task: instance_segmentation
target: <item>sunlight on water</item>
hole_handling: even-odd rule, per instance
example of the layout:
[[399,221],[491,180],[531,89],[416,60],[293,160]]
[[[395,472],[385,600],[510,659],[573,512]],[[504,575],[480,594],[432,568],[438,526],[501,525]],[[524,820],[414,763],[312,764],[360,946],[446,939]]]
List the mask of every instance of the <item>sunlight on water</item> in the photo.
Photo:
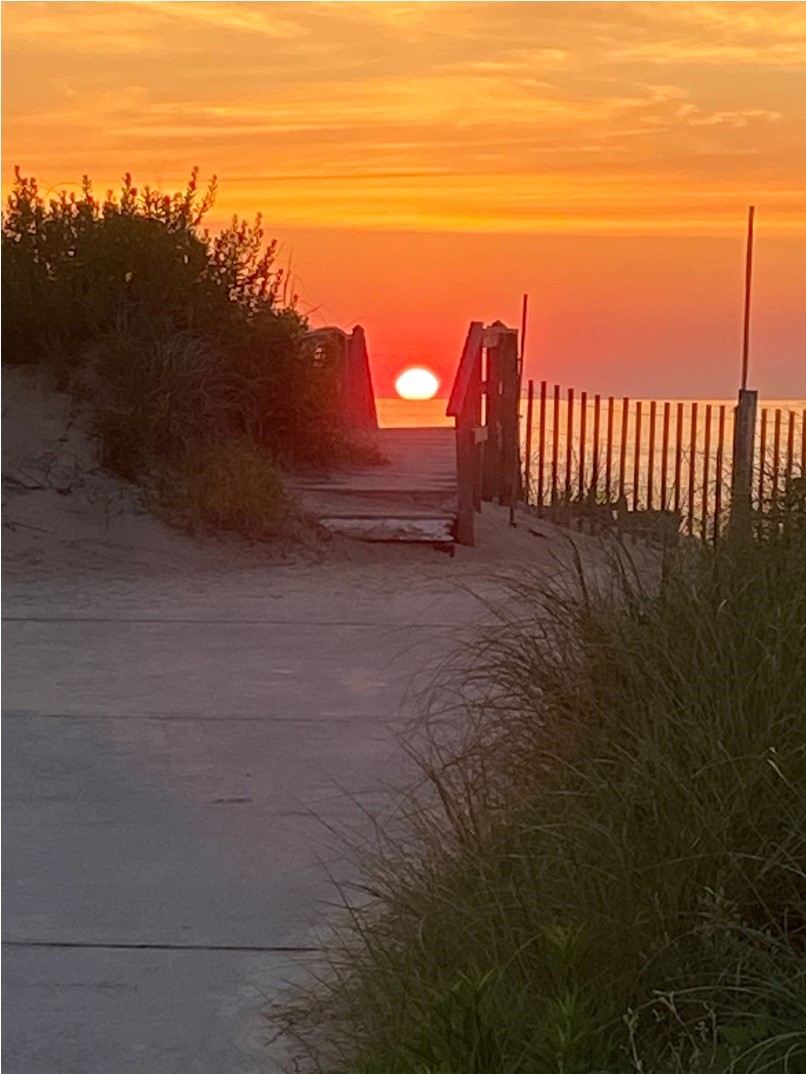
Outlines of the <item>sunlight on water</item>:
[[453,419],[446,416],[445,411],[447,404],[447,398],[436,398],[428,400],[406,400],[399,398],[383,398],[375,400],[379,424],[382,428],[433,427],[450,426],[454,424]]

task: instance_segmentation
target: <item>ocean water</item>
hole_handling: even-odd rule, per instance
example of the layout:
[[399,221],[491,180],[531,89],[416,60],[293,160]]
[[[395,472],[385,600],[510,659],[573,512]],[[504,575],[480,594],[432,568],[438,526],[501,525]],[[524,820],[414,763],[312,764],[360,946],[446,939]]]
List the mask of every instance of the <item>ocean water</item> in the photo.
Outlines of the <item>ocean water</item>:
[[439,398],[423,401],[410,401],[399,398],[380,398],[375,401],[380,427],[396,428],[450,426],[454,424],[453,419],[446,416],[447,398]]

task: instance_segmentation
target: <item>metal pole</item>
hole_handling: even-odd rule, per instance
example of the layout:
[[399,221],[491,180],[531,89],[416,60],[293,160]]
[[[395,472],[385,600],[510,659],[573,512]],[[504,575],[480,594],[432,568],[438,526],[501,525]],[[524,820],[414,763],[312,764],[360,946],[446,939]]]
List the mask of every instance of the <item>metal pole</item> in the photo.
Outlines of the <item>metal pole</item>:
[[741,387],[743,391],[747,388],[749,360],[750,320],[750,307],[752,276],[753,246],[754,217],[755,206],[750,206],[748,212],[747,238],[746,245],[745,285],[744,306],[743,340],[742,363],[742,374]]

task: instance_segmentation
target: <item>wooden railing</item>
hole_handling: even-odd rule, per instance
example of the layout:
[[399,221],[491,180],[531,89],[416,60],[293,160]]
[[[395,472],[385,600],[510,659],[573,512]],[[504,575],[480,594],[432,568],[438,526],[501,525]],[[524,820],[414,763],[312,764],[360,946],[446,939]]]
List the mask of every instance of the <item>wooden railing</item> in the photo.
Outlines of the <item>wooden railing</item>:
[[350,425],[359,429],[376,429],[378,425],[375,401],[364,330],[361,326],[356,326],[349,335],[339,327],[326,327],[310,332],[306,338],[319,354],[320,360],[329,364],[335,371],[340,394],[342,411]]
[[481,501],[498,499],[499,503],[513,506],[520,490],[520,469],[518,411],[518,332],[498,322],[486,327],[480,322],[471,322],[446,410],[447,415],[454,418],[456,429],[458,508],[456,539],[459,544],[473,545],[475,540],[475,512],[481,511]]

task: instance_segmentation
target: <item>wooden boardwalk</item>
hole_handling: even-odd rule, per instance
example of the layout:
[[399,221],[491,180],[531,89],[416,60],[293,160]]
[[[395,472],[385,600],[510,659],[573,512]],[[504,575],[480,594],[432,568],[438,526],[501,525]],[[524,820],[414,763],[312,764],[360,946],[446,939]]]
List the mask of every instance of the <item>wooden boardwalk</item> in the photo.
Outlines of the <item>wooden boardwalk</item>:
[[458,505],[455,431],[449,427],[377,429],[373,435],[385,462],[371,466],[357,466],[332,472],[325,477],[296,475],[287,483],[305,512],[331,531],[365,540],[425,541],[440,544],[453,544]]
[[474,545],[474,518],[484,500],[496,500],[513,508],[521,487],[518,436],[519,362],[517,332],[498,322],[486,327],[480,322],[471,322],[445,413],[454,419],[454,427],[379,428],[365,337],[359,325],[349,335],[335,326],[316,330],[308,334],[317,364],[328,366],[339,389],[345,417],[355,430],[373,438],[384,461],[378,465],[353,466],[317,476],[292,475],[286,482],[305,513],[333,532],[369,541],[426,541],[453,549],[454,543]]

